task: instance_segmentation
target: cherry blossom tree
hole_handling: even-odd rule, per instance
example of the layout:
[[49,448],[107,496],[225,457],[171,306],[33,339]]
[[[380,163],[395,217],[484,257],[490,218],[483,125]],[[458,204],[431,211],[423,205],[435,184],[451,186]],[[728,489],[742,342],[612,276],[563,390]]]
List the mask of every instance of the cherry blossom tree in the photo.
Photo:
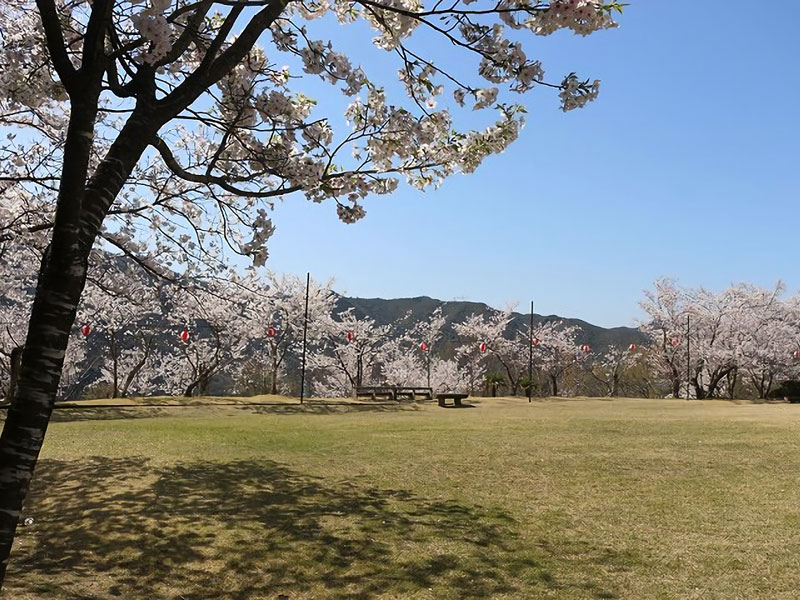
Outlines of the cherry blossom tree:
[[308,357],[308,364],[314,385],[315,395],[342,397],[350,395],[355,387],[371,383],[379,377],[379,370],[385,354],[391,329],[391,325],[377,325],[372,318],[358,318],[352,307],[342,312],[331,315],[324,321],[320,321],[321,335]]
[[650,319],[639,328],[649,337],[651,351],[650,356],[653,366],[669,380],[673,397],[680,397],[682,384],[686,385],[685,370],[687,335],[687,297],[673,279],[663,278],[654,282],[654,290],[645,290],[645,299],[638,304],[647,314]]
[[501,311],[496,311],[487,316],[478,314],[471,315],[461,322],[454,325],[454,329],[462,343],[460,350],[462,355],[471,354],[482,342],[486,344],[485,355],[489,361],[495,361],[503,371],[512,394],[516,396],[520,379],[527,370],[527,353],[521,352],[519,340],[506,337],[509,333],[509,326],[511,322],[514,305],[510,305]]
[[[797,298],[782,299],[786,286],[779,281],[773,289],[765,289],[747,284],[740,284],[731,289],[732,301],[739,307],[737,345],[737,374],[741,373],[755,390],[759,398],[766,398],[778,379],[789,379],[797,376],[798,361],[795,357],[795,352],[800,346],[800,315]],[[735,389],[729,389],[729,395],[733,397]]]
[[[279,375],[285,364],[287,357],[298,359],[301,347],[306,308],[306,280],[293,275],[275,273],[270,271],[264,281],[252,280],[245,282],[245,289],[241,292],[245,313],[243,317],[248,323],[248,329],[251,342],[247,349],[259,358],[242,365],[248,372],[247,377],[252,380],[259,368],[266,370],[269,383],[266,393],[277,394]],[[311,344],[324,333],[327,320],[334,307],[335,297],[331,289],[332,280],[322,284],[309,278],[308,309],[308,340]]]
[[[341,219],[351,222],[363,216],[362,198],[395,190],[399,176],[424,189],[452,174],[473,172],[487,155],[503,151],[518,135],[524,111],[509,95],[544,86],[554,87],[566,112],[597,97],[599,83],[570,74],[558,82],[545,82],[542,64],[526,55],[519,33],[545,36],[564,28],[584,36],[615,25],[610,13],[622,5],[584,0],[512,0],[481,9],[462,2],[424,5],[416,0],[319,0],[70,0],[6,0],[0,9],[0,127],[23,133],[0,146],[0,180],[23,187],[43,209],[39,218],[47,236],[16,389],[0,441],[0,580],[4,573],[19,514],[55,400],[69,337],[86,279],[89,254],[95,244],[113,246],[137,258],[145,269],[186,267],[197,261],[216,266],[232,251],[247,255],[260,265],[267,259],[266,243],[273,230],[268,211],[271,201],[299,191],[312,201],[332,200]],[[403,106],[388,99],[385,87],[325,40],[315,39],[310,22],[331,13],[343,26],[360,20],[376,31],[374,45],[396,57],[407,100]],[[317,105],[294,86],[303,73],[334,85],[352,100],[345,113],[350,131],[334,131],[335,122],[325,110],[336,102]],[[500,119],[479,131],[459,132],[443,94],[448,87],[455,103],[470,103],[474,109],[497,109]],[[431,53],[430,36],[461,51],[459,56]],[[448,70],[448,63],[475,67],[473,78]],[[287,55],[290,68],[279,68],[272,60]]]
[[419,349],[410,349],[392,341],[384,351],[384,356],[380,366],[382,380],[388,385],[401,386],[419,386],[421,381],[425,381],[427,370],[424,361],[426,357],[421,356]]
[[627,371],[632,367],[643,360],[643,351],[634,344],[625,349],[615,346],[608,346],[602,354],[590,363],[589,372],[594,379],[604,387],[606,396],[615,397],[619,395]]
[[531,338],[534,342],[533,357],[534,364],[546,376],[551,387],[552,396],[558,396],[561,390],[560,385],[566,375],[584,360],[587,356],[585,349],[578,345],[577,338],[581,331],[579,327],[574,325],[566,326],[560,321],[548,321],[534,326]]
[[173,392],[180,391],[187,397],[205,394],[213,378],[230,369],[235,362],[241,359],[251,339],[251,323],[246,316],[248,296],[243,293],[246,289],[241,279],[233,272],[226,278],[196,282],[193,286],[185,285],[178,289],[171,300],[169,318],[173,328],[174,351],[171,355],[171,360],[176,361],[174,367],[168,370],[171,374],[169,390]]
[[454,359],[459,366],[466,385],[466,389],[471,395],[475,390],[476,384],[483,380],[486,373],[487,366],[489,361],[486,350],[489,345],[483,345],[485,342],[473,342],[473,344],[462,344],[455,349],[455,355]]
[[381,374],[384,382],[390,385],[419,387],[423,381],[434,390],[463,391],[470,388],[469,370],[460,366],[458,358],[444,359],[440,356],[443,338],[446,319],[443,315],[441,307],[437,307],[428,317],[420,320],[413,327],[388,343],[381,362]]
[[[435,353],[442,338],[446,320],[442,314],[442,307],[437,307],[428,317],[417,321],[413,328],[403,333],[393,341],[394,356],[387,355],[384,360],[383,370],[387,381],[395,385],[408,385],[419,386],[424,381],[428,387],[437,387],[432,385],[431,371]],[[398,370],[403,373],[402,377],[398,374]],[[391,362],[398,362],[395,367]],[[422,369],[417,369],[418,364]],[[405,373],[402,367],[406,367]]]
[[78,312],[77,322],[83,324],[94,340],[101,339],[105,348],[100,381],[109,385],[111,398],[125,397],[143,373],[149,362],[153,360],[157,347],[158,330],[147,324],[151,319],[164,311],[160,299],[161,286],[146,273],[138,272],[128,259],[93,253],[87,275],[87,283]]

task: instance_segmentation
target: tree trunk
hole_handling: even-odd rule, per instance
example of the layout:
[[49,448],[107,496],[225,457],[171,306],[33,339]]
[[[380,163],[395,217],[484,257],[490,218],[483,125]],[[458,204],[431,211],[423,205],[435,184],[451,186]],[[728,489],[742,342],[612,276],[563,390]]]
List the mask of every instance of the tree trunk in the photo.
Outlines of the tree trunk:
[[70,116],[63,152],[64,156],[51,240],[43,258],[29,322],[27,337],[22,354],[19,376],[0,439],[0,587],[4,578],[17,524],[52,412],[60,381],[70,331],[74,323],[78,304],[85,285],[91,243],[82,245],[80,234],[81,212],[86,193],[87,176],[101,82],[80,79],[76,84],[81,90],[80,96],[71,99]]
[[112,385],[112,399],[115,399],[119,397],[118,375],[118,362],[119,358],[118,353],[118,348],[116,343],[115,332],[111,331],[110,334],[110,348],[112,356],[112,365],[113,369],[112,378],[113,378]]
[[611,398],[616,397],[618,393],[619,381],[619,377],[615,372],[612,377],[611,388],[610,386],[609,395]]
[[682,382],[679,374],[673,365],[672,369],[672,392],[673,398],[681,398],[681,386]]
[[735,390],[738,378],[738,369],[734,368],[727,376],[728,381],[728,385],[729,399],[732,400],[735,398]]
[[128,395],[129,389],[133,381],[138,374],[144,367],[151,353],[154,342],[153,338],[145,339],[145,348],[142,357],[126,376],[123,386],[120,392],[120,397],[127,397]]
[[271,369],[271,384],[270,393],[273,395],[277,395],[278,391],[277,390],[277,376],[278,366],[276,357],[273,356],[272,360]]
[[0,584],[4,578],[17,524],[49,422],[59,385],[70,331],[75,319],[78,302],[84,286],[87,266],[87,257],[80,255],[75,246],[65,252],[52,246],[46,252],[33,305],[26,342],[22,353],[21,366],[14,394],[0,438]]
[[17,346],[11,351],[9,363],[10,369],[10,373],[9,386],[7,396],[7,400],[10,402],[14,395],[17,385],[21,363],[23,348],[23,346]]
[[550,374],[550,378],[552,387],[552,395],[555,397],[559,396],[558,395],[558,385],[556,376]]
[[199,382],[199,380],[195,380],[187,386],[186,390],[185,388],[184,396],[188,398],[192,396],[196,387],[198,386]]

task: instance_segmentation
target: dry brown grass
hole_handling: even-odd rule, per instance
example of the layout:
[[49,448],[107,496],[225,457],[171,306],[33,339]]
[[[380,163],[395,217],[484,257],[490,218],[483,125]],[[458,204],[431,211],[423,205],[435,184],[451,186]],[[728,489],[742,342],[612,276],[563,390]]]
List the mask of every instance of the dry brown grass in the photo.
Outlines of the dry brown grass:
[[36,521],[19,532],[5,589],[8,598],[277,598],[280,593],[291,598],[795,598],[800,587],[799,405],[665,400],[527,400],[478,398],[473,409],[443,409],[430,405],[352,404],[330,401],[300,406],[294,401],[273,398],[267,405],[73,409],[61,411],[51,428],[25,513]]

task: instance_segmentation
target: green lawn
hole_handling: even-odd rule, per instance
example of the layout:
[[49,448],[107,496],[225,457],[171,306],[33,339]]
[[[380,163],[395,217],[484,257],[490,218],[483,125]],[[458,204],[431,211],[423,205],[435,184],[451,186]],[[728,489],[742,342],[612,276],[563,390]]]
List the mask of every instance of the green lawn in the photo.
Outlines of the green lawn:
[[66,409],[56,412],[25,510],[35,524],[20,528],[4,592],[11,599],[123,597],[127,599],[286,598],[797,598],[800,582],[800,405],[656,400],[571,400],[479,399],[471,409],[442,409],[432,405],[347,405],[320,402],[306,407],[277,402],[268,405]]

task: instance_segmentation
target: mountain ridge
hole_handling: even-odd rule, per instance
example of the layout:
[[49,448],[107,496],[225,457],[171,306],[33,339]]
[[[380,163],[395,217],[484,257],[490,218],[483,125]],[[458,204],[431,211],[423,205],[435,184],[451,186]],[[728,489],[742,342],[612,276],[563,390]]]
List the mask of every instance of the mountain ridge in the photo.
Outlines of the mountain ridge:
[[[368,317],[374,319],[377,325],[393,324],[399,330],[410,329],[416,323],[430,315],[435,309],[441,306],[443,315],[446,319],[445,332],[445,340],[455,343],[453,324],[461,321],[474,314],[490,315],[499,311],[485,303],[463,300],[443,301],[427,296],[418,296],[403,298],[363,298],[338,295],[337,302],[337,311],[352,308],[359,318]],[[643,344],[647,339],[639,329],[623,326],[608,328],[595,325],[581,319],[533,313],[535,324],[560,321],[567,325],[577,325],[581,330],[577,341],[581,344],[588,344],[599,351],[610,345],[626,347],[632,343]],[[529,314],[513,311],[510,328],[512,334],[527,326]]]

